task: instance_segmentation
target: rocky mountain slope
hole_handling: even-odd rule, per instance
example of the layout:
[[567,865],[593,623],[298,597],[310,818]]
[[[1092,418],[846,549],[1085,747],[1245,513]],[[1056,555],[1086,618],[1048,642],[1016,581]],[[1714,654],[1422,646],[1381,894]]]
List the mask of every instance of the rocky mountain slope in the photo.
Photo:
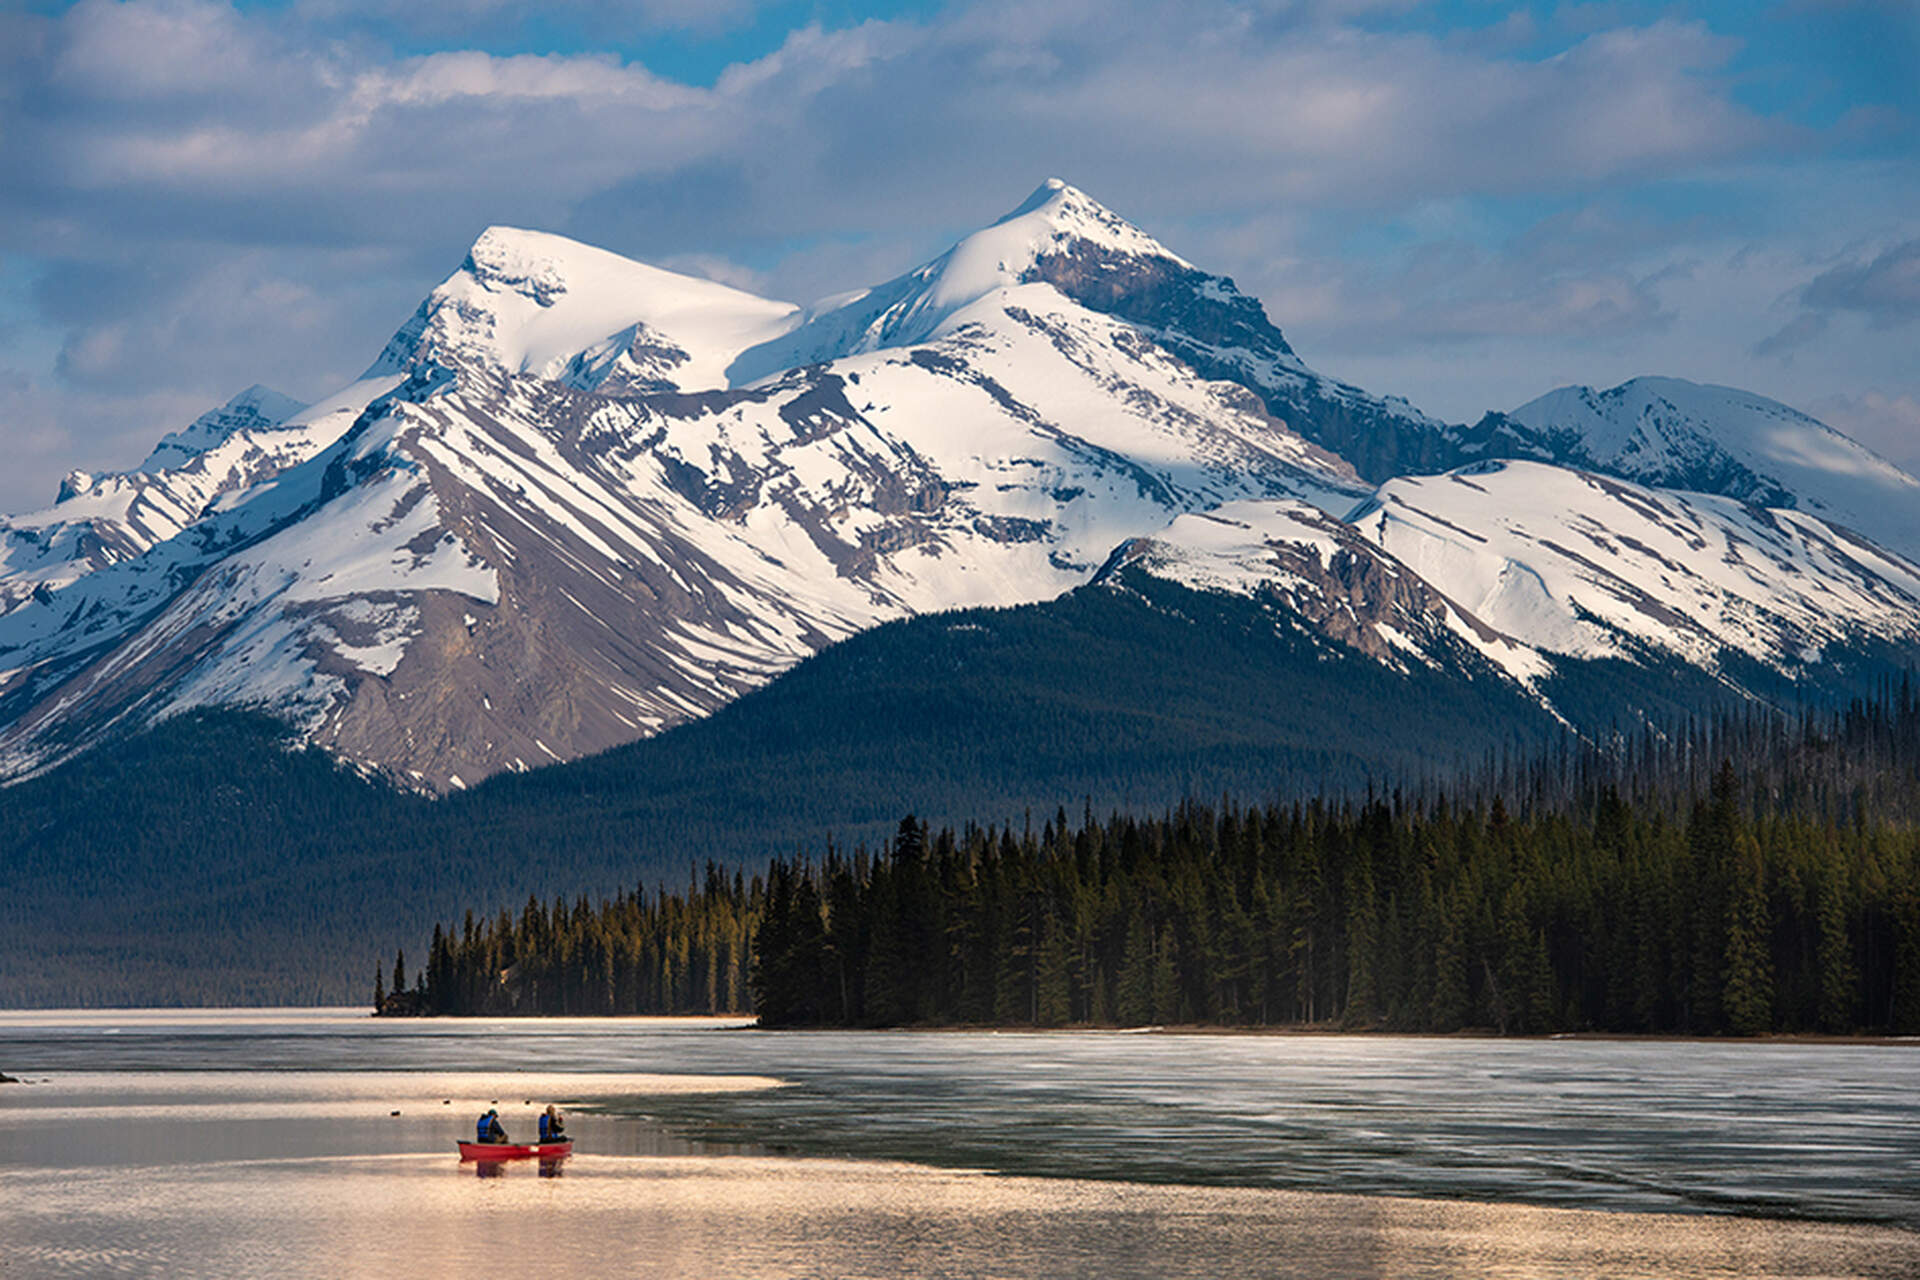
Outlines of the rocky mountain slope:
[[1087,579],[1120,542],[1184,513],[1246,498],[1290,496],[1344,509],[1366,492],[1349,466],[1277,421],[1244,386],[1204,378],[1134,323],[1080,305],[1048,283],[973,270],[1015,229],[1065,255],[1165,254],[1070,187],[1047,185],[1025,209],[916,274],[931,301],[871,342],[734,386],[719,381],[727,368],[760,373],[770,332],[810,330],[794,310],[539,234],[494,228],[391,341],[354,393],[379,392],[331,442],[309,429],[278,471],[226,492],[177,534],[0,615],[4,763],[14,772],[41,766],[115,728],[205,703],[269,707],[345,757],[436,790],[605,748],[709,712],[835,639],[905,613],[1048,599]]
[[1508,456],[1536,458],[1633,480],[1649,486],[1721,495],[1763,507],[1794,509],[1855,531],[1908,558],[1920,557],[1920,481],[1819,421],[1766,398],[1732,388],[1696,384],[1679,379],[1645,377],[1598,393],[1587,387],[1560,388],[1504,416],[1499,428],[1513,441]]
[[1920,569],[1895,554],[1800,510],[1764,507],[1715,495],[1655,489],[1606,476],[1533,463],[1507,461],[1389,482],[1351,516],[1359,531],[1489,626],[1546,652],[1572,658],[1625,657],[1653,649],[1711,670],[1723,654],[1737,653],[1782,673],[1813,678],[1827,653],[1878,640],[1920,648]]
[[0,771],[19,776],[191,706],[264,708],[347,761],[431,792],[594,752],[706,716],[832,643],[891,619],[972,606],[1026,605],[1132,572],[1242,599],[1390,670],[1494,681],[1564,720],[1553,687],[1577,663],[1678,661],[1737,692],[1757,693],[1749,667],[1817,692],[1836,655],[1920,653],[1915,481],[1812,419],[1748,394],[1651,378],[1602,394],[1572,388],[1467,428],[1314,373],[1253,300],[1063,183],[1047,182],[1011,214],[898,279],[806,311],[542,233],[492,227],[390,341],[360,381],[309,408],[257,387],[163,441],[138,471],[71,478],[53,508],[6,522],[0,547]]

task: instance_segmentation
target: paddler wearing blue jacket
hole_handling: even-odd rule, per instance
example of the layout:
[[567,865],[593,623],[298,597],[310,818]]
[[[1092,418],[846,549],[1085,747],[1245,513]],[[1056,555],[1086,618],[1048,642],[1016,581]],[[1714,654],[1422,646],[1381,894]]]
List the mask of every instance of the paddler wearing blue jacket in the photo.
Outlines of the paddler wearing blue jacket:
[[497,1111],[491,1109],[478,1118],[476,1129],[476,1141],[480,1143],[504,1143],[508,1141],[507,1135],[497,1116]]
[[564,1121],[553,1105],[548,1105],[545,1110],[539,1117],[539,1141],[544,1144],[549,1143],[559,1143],[567,1140],[564,1131]]

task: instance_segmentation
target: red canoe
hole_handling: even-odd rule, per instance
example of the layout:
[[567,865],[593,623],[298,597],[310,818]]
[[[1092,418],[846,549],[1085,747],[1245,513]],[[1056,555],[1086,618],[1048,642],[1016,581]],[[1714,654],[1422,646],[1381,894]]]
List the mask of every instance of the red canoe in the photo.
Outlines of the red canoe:
[[568,1140],[555,1143],[516,1144],[512,1143],[482,1143],[459,1140],[457,1144],[462,1161],[489,1161],[528,1158],[555,1159],[570,1155],[574,1142]]

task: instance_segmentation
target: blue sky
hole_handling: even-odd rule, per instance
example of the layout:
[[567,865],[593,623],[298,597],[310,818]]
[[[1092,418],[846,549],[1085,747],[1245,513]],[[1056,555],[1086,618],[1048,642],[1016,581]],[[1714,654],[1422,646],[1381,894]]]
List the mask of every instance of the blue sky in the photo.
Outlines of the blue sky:
[[1920,5],[1911,0],[1757,0],[1711,3],[1436,0],[781,2],[746,0],[269,0],[235,5],[208,0],[0,1],[0,435],[11,464],[0,476],[0,510],[44,505],[65,470],[133,466],[156,438],[255,381],[313,399],[354,376],[488,223],[528,224],[800,302],[893,276],[1015,205],[1047,175],[1067,177],[1192,260],[1253,292],[1314,366],[1458,420],[1573,382],[1604,385],[1649,372],[1741,385],[1815,413],[1909,466],[1920,466]]

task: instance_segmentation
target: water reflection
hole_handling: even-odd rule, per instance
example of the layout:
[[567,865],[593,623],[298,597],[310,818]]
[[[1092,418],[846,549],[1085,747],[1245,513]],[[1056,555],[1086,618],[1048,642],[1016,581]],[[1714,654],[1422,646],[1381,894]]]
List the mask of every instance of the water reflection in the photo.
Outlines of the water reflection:
[[[1655,1276],[1677,1280],[1839,1276],[1909,1280],[1920,1271],[1920,1237],[1886,1228],[1729,1218],[1606,1214],[1511,1205],[990,1176],[879,1162],[755,1158],[575,1156],[566,1166],[566,1189],[516,1161],[476,1188],[448,1153],[363,1160],[303,1159],[157,1167],[139,1172],[0,1170],[0,1237],[8,1241],[5,1274],[26,1276],[387,1277],[491,1274],[510,1252],[513,1272],[526,1276],[742,1277],[857,1276],[879,1280],[990,1275],[1005,1280],[1175,1280],[1284,1274],[1304,1280],[1471,1276],[1503,1280]],[[558,1251],[526,1246],[562,1240]]]

